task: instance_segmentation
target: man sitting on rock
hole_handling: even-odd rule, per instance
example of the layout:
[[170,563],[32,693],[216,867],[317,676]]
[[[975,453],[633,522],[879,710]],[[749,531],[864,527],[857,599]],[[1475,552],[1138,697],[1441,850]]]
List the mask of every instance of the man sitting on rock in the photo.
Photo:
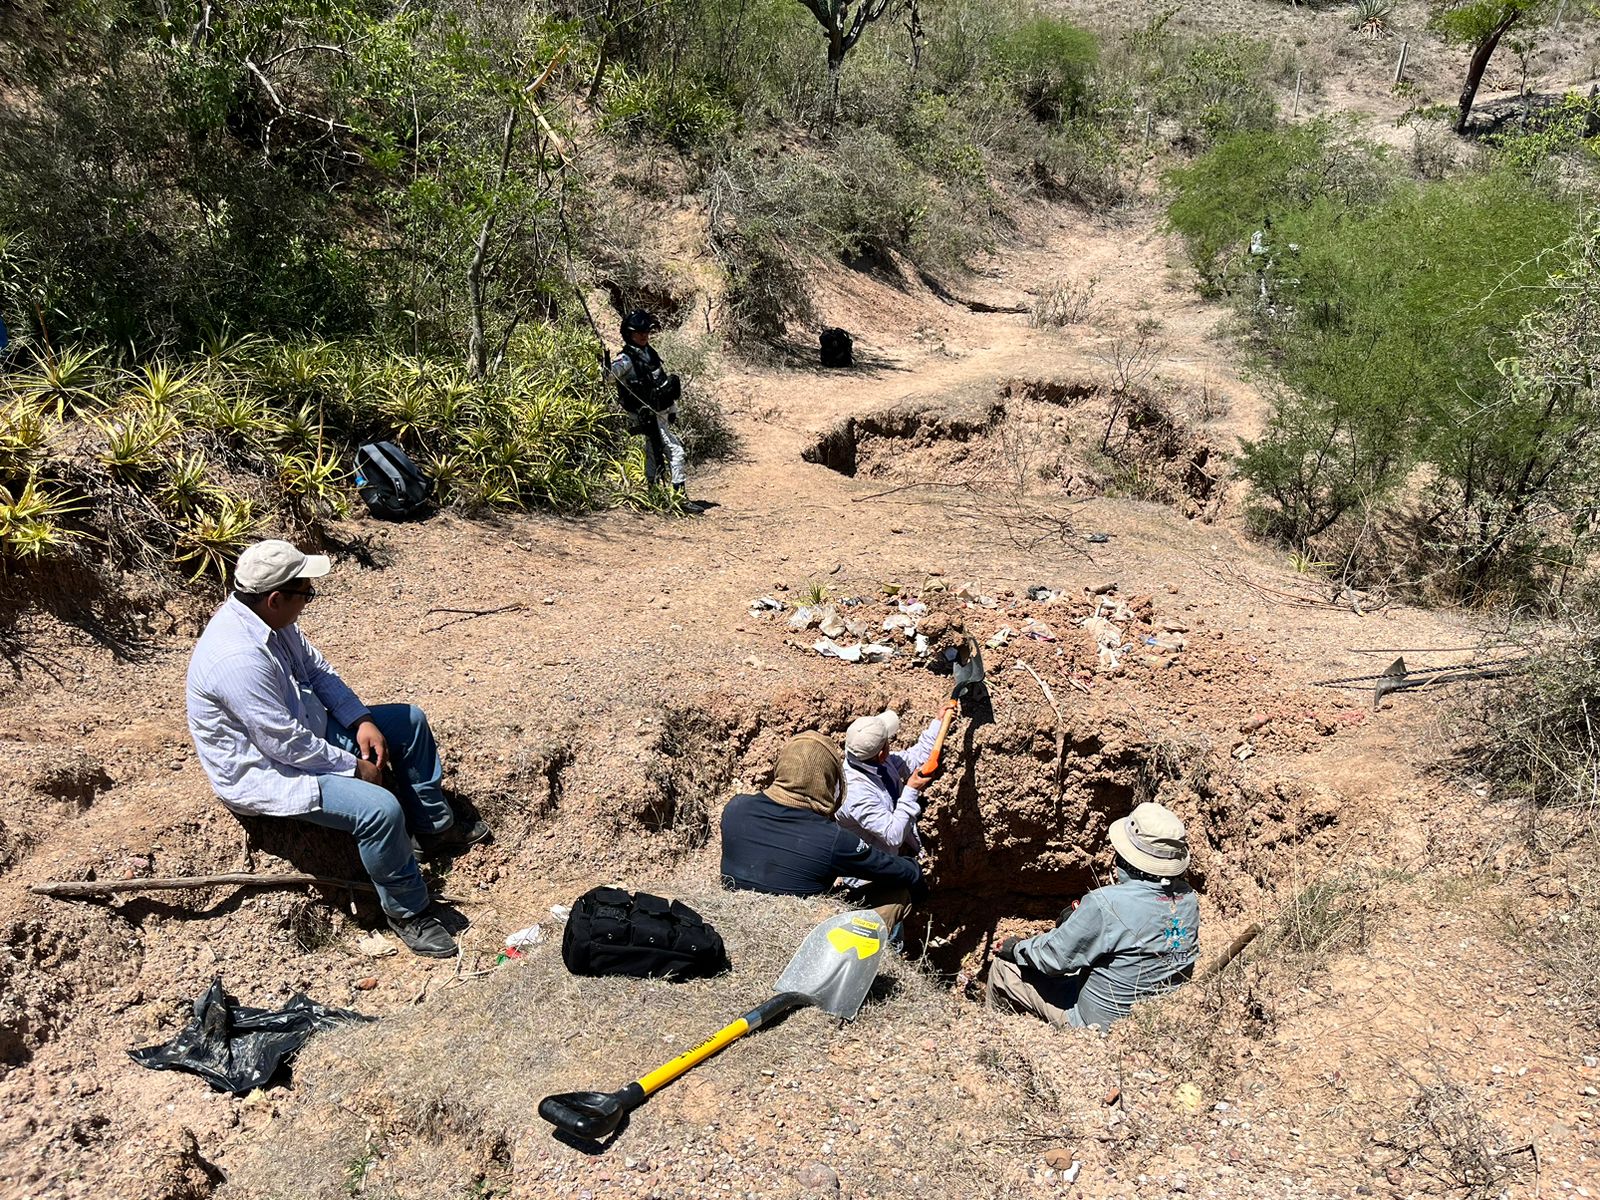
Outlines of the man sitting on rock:
[[858,718],[848,727],[845,737],[845,798],[835,819],[868,845],[893,855],[917,858],[923,850],[916,824],[922,808],[922,793],[935,778],[921,770],[931,755],[942,721],[937,718],[928,725],[915,745],[901,752],[889,749],[901,726],[897,713],[888,711]]
[[1143,802],[1129,816],[1113,823],[1108,834],[1116,855],[1117,883],[1089,892],[1052,932],[1028,939],[1007,938],[989,967],[988,1003],[1038,1015],[1055,1026],[1096,1026],[1103,1029],[1128,1014],[1135,1003],[1166,991],[1190,978],[1198,953],[1199,912],[1195,893],[1181,877],[1190,861],[1182,819],[1161,805]]
[[187,678],[187,720],[203,767],[221,801],[236,813],[294,818],[353,834],[390,926],[415,954],[448,958],[456,953],[455,941],[433,911],[407,827],[414,829],[421,849],[447,852],[485,840],[490,832],[482,820],[462,824],[441,790],[442,767],[425,713],[407,704],[364,706],[299,630],[297,620],[316,594],[312,582],[332,569],[327,556],[304,554],[288,542],[270,539],[247,548],[237,561],[233,594],[214,614],[193,651]]
[[810,897],[830,891],[843,879],[858,880],[862,885],[851,901],[878,911],[891,931],[903,920],[923,886],[922,871],[915,858],[889,854],[868,845],[833,819],[842,799],[843,759],[832,740],[816,732],[805,732],[790,740],[780,752],[772,784],[761,793],[736,795],[725,808],[721,819],[723,884],[731,889]]

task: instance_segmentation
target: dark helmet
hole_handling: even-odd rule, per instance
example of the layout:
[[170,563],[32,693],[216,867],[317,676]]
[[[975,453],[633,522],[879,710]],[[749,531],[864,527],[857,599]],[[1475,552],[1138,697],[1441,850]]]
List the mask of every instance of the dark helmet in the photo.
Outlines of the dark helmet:
[[649,333],[657,331],[662,327],[658,318],[652,313],[642,309],[635,309],[624,318],[621,325],[621,331],[625,339],[631,332],[642,332]]

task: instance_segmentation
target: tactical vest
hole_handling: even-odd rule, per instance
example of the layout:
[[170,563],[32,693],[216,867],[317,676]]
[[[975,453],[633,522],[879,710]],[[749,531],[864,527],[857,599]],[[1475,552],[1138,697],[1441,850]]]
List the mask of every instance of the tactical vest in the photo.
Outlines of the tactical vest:
[[628,344],[619,351],[619,355],[628,359],[633,368],[633,379],[618,379],[619,398],[623,408],[628,411],[637,411],[642,406],[659,411],[670,407],[676,397],[667,397],[670,390],[669,378],[659,356],[653,347]]

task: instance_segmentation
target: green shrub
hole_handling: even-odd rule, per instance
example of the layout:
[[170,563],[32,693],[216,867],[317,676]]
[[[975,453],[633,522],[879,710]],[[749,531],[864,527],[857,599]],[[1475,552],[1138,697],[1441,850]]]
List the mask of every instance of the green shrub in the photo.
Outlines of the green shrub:
[[1190,164],[1172,169],[1164,180],[1171,197],[1167,216],[1172,227],[1184,237],[1189,254],[1207,290],[1217,292],[1230,269],[1238,263],[1252,232],[1306,209],[1325,197],[1345,211],[1360,211],[1382,198],[1399,178],[1388,150],[1360,136],[1350,122],[1319,119],[1295,126],[1230,135]]
[[1277,222],[1257,273],[1241,285],[1255,316],[1262,353],[1289,389],[1261,438],[1247,446],[1240,469],[1269,503],[1265,521],[1298,545],[1324,531],[1358,502],[1382,500],[1422,461],[1445,465],[1444,450],[1464,419],[1500,389],[1497,362],[1511,350],[1517,325],[1540,298],[1533,285],[1544,281],[1537,257],[1571,229],[1571,207],[1512,176],[1502,173],[1424,185],[1398,184],[1383,202],[1358,211],[1326,198]]
[[737,116],[730,106],[693,81],[670,81],[655,71],[639,75],[617,72],[610,77],[604,99],[602,129],[631,139],[650,138],[684,151],[707,146],[733,128]]
[[1047,123],[1078,115],[1090,102],[1091,78],[1099,59],[1099,43],[1093,34],[1056,17],[1040,14],[1027,16],[997,37],[992,48],[993,61],[1007,84],[1034,118]]

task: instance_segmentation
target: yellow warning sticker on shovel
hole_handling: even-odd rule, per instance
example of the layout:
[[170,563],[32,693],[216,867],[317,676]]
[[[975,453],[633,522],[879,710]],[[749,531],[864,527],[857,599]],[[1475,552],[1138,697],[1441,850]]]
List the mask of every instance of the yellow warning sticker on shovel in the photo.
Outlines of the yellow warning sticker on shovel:
[[827,937],[830,944],[842,954],[854,951],[858,959],[864,960],[879,952],[881,943],[879,933],[875,928],[864,932],[858,932],[859,927],[853,925],[829,930]]

